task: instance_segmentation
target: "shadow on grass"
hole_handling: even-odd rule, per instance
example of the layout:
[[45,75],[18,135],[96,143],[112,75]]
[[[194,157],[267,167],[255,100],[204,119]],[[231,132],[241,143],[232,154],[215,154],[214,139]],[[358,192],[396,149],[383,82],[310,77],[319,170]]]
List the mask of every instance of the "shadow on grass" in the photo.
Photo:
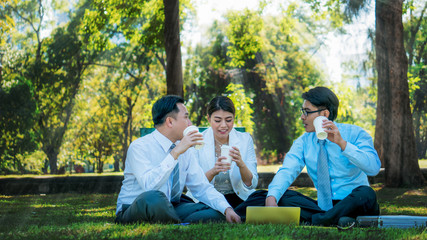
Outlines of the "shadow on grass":
[[427,216],[427,187],[415,188],[387,188],[382,185],[375,185],[373,186],[377,193],[378,200],[380,204],[381,210],[381,214],[392,215],[420,215]]
[[113,223],[115,215],[115,208],[116,194],[91,194],[87,195],[77,194],[53,194],[51,195],[36,195],[14,196],[0,196],[0,202],[3,207],[0,210],[0,232],[5,232],[11,229],[24,229],[31,226],[35,226],[39,227],[48,225],[53,226],[66,226],[73,223]]
[[[381,214],[388,215],[412,215],[427,216],[427,187],[417,188],[387,188],[382,184],[374,184],[372,187],[376,192],[378,200],[381,210]],[[309,187],[292,187],[289,189],[295,190],[313,199],[317,199],[317,192],[315,188]]]

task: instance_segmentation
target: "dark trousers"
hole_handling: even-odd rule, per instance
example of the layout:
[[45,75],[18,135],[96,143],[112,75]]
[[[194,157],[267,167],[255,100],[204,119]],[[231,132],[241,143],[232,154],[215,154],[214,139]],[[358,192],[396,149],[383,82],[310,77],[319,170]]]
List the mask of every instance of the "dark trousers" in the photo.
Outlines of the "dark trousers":
[[[300,221],[313,224],[314,225],[321,225],[328,226],[337,224],[339,219],[345,216],[354,218],[358,216],[369,215],[379,215],[379,207],[375,192],[370,186],[359,186],[352,191],[349,195],[342,200],[334,200],[332,209],[325,211],[319,208],[316,201],[298,192],[291,190],[287,190],[278,202],[278,206],[285,206],[300,207],[301,209]],[[247,200],[236,208],[235,212],[241,216],[243,221],[246,217],[246,208],[249,206],[264,206],[266,197],[268,192],[264,190],[259,190],[250,195]]]
[[237,207],[240,204],[244,202],[236,193],[230,193],[232,194],[228,194],[224,195],[224,196],[229,204],[231,205],[233,209]]
[[123,204],[122,209],[116,215],[115,222],[124,224],[140,222],[161,223],[179,223],[183,222],[186,223],[209,222],[221,222],[225,221],[225,216],[221,213],[215,210],[203,203],[195,203],[183,193],[181,196],[180,202],[172,204],[167,198],[164,193],[156,190],[152,190],[143,193],[138,196],[131,205]]

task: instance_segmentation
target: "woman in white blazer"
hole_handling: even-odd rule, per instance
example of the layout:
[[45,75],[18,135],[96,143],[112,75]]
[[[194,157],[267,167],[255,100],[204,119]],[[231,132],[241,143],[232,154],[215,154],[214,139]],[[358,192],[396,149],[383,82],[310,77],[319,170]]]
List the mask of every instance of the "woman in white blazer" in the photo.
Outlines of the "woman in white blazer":
[[[223,96],[218,96],[211,100],[208,106],[208,120],[211,127],[203,132],[205,145],[201,150],[197,151],[199,163],[208,179],[215,187],[218,191],[222,193],[233,208],[234,208],[248,198],[249,195],[254,192],[258,182],[257,165],[253,140],[249,133],[238,132],[233,128],[235,115],[235,108],[231,99]],[[220,156],[222,144],[231,146],[230,155],[232,159],[232,164],[220,162],[226,157]]]

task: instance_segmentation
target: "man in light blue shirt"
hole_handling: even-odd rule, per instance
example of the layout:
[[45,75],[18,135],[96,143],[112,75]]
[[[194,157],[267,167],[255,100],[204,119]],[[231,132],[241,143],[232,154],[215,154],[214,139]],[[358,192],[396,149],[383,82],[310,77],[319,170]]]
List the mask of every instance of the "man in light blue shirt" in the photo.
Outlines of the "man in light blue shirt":
[[[248,205],[263,205],[262,200],[265,199],[265,206],[294,206],[301,207],[301,221],[314,224],[327,226],[334,225],[344,225],[354,222],[356,217],[362,215],[379,215],[379,207],[374,190],[370,187],[367,176],[374,176],[379,172],[381,164],[370,135],[358,126],[333,122],[337,116],[339,101],[335,94],[326,87],[316,87],[303,94],[303,102],[301,118],[306,132],[295,141],[284,159],[283,166],[279,169],[268,188],[268,192],[258,191],[248,198]],[[318,191],[318,196],[324,194],[329,195],[330,207],[325,207],[314,200],[297,192],[288,189],[300,173],[305,166],[309,175]],[[322,125],[328,135],[323,147],[326,151],[328,168],[325,175],[329,174],[326,191],[319,189],[318,163],[320,147],[320,142],[315,133],[314,119],[319,116],[325,116],[329,120],[324,120]],[[244,209],[235,209],[240,214]]]
[[[138,139],[131,143],[128,150],[125,165],[124,178],[117,202],[116,223],[154,222],[166,223],[222,221],[235,222],[240,222],[240,218],[234,211],[221,193],[217,192],[213,186],[209,183],[197,161],[193,146],[203,139],[202,135],[194,130],[183,137],[183,132],[191,123],[182,98],[177,96],[165,96],[157,101],[153,106],[152,111],[154,125],[156,130],[152,133]],[[182,192],[185,185],[189,188],[199,203],[195,203]]]

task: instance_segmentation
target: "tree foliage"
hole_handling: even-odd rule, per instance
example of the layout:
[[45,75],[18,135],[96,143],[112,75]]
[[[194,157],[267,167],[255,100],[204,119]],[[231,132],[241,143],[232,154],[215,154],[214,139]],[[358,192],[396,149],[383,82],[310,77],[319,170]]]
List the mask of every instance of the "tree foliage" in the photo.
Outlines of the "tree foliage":
[[[145,0],[129,1],[107,0],[79,1],[64,15],[67,5],[63,1],[29,0],[20,1],[10,0],[0,6],[1,41],[0,50],[4,52],[0,100],[1,135],[0,140],[1,172],[19,171],[24,172],[42,166],[45,159],[49,159],[52,173],[78,164],[101,173],[111,163],[117,172],[125,166],[126,153],[130,142],[139,136],[139,127],[152,127],[151,110],[153,102],[167,92],[165,73],[165,8],[162,0]],[[343,26],[355,19],[354,14],[364,10],[369,1],[325,0],[305,0],[307,4],[296,2],[283,4],[280,16],[264,15],[265,0],[257,10],[230,11],[208,29],[203,37],[209,41],[187,48],[184,76],[184,95],[193,124],[207,127],[206,112],[207,103],[218,94],[231,97],[237,109],[235,126],[244,126],[254,138],[260,164],[282,161],[293,140],[305,132],[300,120],[301,94],[313,86],[325,85],[333,89],[339,97],[341,105],[337,121],[356,124],[374,135],[377,89],[375,75],[371,85],[350,86],[349,81],[361,76],[344,75],[341,83],[328,83],[314,56],[327,32],[336,29],[343,31]],[[408,85],[418,145],[419,156],[425,156],[426,83],[425,74],[425,3],[407,1],[405,5],[404,37],[406,50],[409,61]],[[192,10],[189,1],[180,1],[180,28]],[[354,69],[354,62],[348,62],[345,67]]]
[[[92,9],[86,11],[83,24],[80,30],[83,33],[91,35],[91,39],[87,43],[89,47],[101,50],[110,49],[118,42],[122,42],[124,37],[131,45],[141,45],[155,52],[157,57],[163,66],[165,67],[163,54],[164,52],[164,22],[163,1],[159,0],[144,0],[130,1],[108,0],[94,0],[92,4]],[[185,19],[188,12],[183,9],[191,9],[190,1],[180,1],[180,18]]]
[[18,159],[18,155],[23,155],[36,149],[37,145],[35,139],[35,134],[32,129],[35,120],[36,106],[32,96],[31,83],[27,81],[21,81],[16,83],[8,89],[0,89],[0,173],[7,173],[13,171],[26,172],[22,162]]
[[10,33],[15,26],[15,22],[12,16],[11,15],[10,10],[7,6],[10,4],[17,4],[15,3],[19,0],[2,0],[0,3],[0,51],[4,47],[10,35]]
[[[72,112],[73,104],[73,100],[79,90],[80,82],[84,72],[92,58],[94,57],[94,53],[86,50],[75,30],[79,26],[84,10],[88,6],[84,4],[75,12],[72,12],[70,16],[73,19],[66,25],[55,29],[50,37],[46,38],[42,38],[41,31],[48,26],[50,21],[46,20],[46,10],[49,9],[45,1],[21,1],[14,5],[10,5],[9,7],[14,15],[19,21],[21,29],[25,29],[29,38],[17,37],[18,42],[26,52],[18,65],[23,69],[20,73],[18,69],[13,69],[16,75],[20,75],[22,79],[28,79],[33,87],[33,95],[37,108],[36,123],[33,127],[36,134],[37,140],[41,143],[41,147],[49,159],[51,172],[56,174],[57,170],[57,156]],[[53,1],[51,5],[56,5]]]
[[411,107],[413,115],[418,158],[422,159],[427,157],[427,81],[426,72],[427,52],[426,48],[427,42],[427,37],[425,33],[427,29],[427,4],[425,1],[423,6],[422,2],[412,1],[407,1],[404,5],[404,23],[404,39],[405,47],[408,57],[408,62],[409,66],[408,75],[410,97],[411,103]]
[[[407,73],[407,68],[408,61],[403,44],[402,7],[404,1],[392,1],[376,0],[375,9],[376,18],[375,41],[376,64],[378,75],[378,87],[377,112],[375,138],[375,146],[385,167],[386,175],[386,184],[390,186],[415,185],[420,185],[423,181],[423,177],[419,169],[417,159],[414,155],[416,152],[414,132],[413,133],[411,112],[409,106],[409,93]],[[358,14],[370,1],[315,0],[306,0],[310,4],[316,13],[322,13],[322,7],[336,6],[336,12],[327,12],[328,16],[333,20],[337,16],[343,16],[342,20],[348,20],[352,21]],[[345,5],[345,12],[339,6],[344,3]]]
[[[298,39],[298,34],[304,36],[306,30],[303,23],[298,22],[298,17],[292,13],[296,12],[287,8],[282,17],[261,17],[261,12],[246,10],[229,12],[226,16],[227,22],[223,23],[216,22],[209,32],[210,44],[206,47],[198,46],[195,50],[196,57],[187,61],[186,66],[188,66],[186,74],[192,80],[187,85],[188,99],[192,100],[191,116],[197,119],[196,123],[200,124],[202,118],[206,115],[205,106],[213,96],[227,93],[227,87],[230,83],[237,84],[242,84],[246,96],[251,99],[250,107],[253,112],[252,116],[248,115],[244,119],[253,119],[253,133],[260,159],[265,159],[264,163],[282,160],[285,152],[289,149],[292,139],[300,134],[300,127],[295,123],[299,117],[299,108],[302,104],[301,93],[308,87],[321,82],[321,75],[316,69],[313,59],[303,50],[311,45],[310,37]],[[289,8],[297,9],[297,6],[293,5]]]
[[69,132],[67,136],[67,148],[76,150],[72,153],[73,159],[79,159],[78,164],[82,165],[86,164],[93,165],[98,172],[102,172],[104,163],[114,163],[114,169],[118,171],[125,166],[126,153],[129,145],[139,134],[138,128],[151,121],[151,108],[145,107],[164,90],[164,81],[156,81],[151,75],[159,76],[163,74],[162,67],[156,60],[154,54],[140,46],[134,46],[127,43],[123,43],[104,53],[102,59],[91,72],[84,84],[83,91],[79,94],[77,102],[78,109],[73,117]]

